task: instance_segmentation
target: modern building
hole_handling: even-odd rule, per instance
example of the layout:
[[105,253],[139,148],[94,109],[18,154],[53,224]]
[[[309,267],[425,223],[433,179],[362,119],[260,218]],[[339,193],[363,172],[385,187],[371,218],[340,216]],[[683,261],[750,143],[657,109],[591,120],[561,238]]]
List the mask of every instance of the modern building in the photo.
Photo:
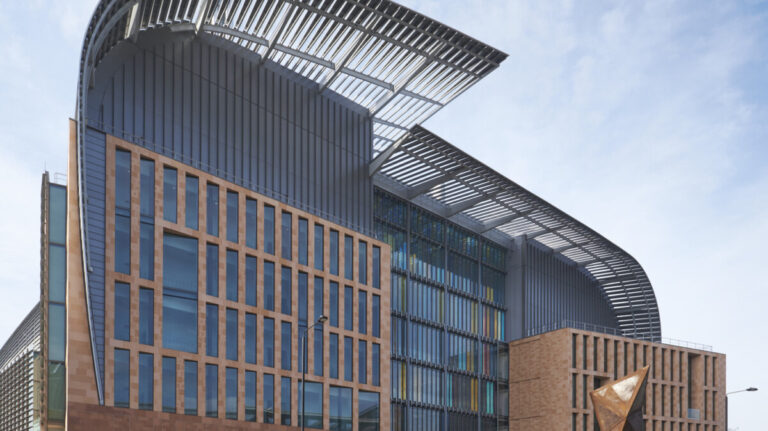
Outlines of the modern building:
[[[88,27],[81,56],[76,116],[71,123],[67,188],[44,183],[42,292],[41,299],[42,428],[107,429],[176,428],[293,429],[299,426],[337,430],[519,430],[520,367],[528,369],[518,344],[561,326],[593,325],[642,346],[662,346],[660,316],[651,283],[637,260],[609,240],[421,126],[425,120],[498,67],[507,58],[504,53],[443,24],[388,0],[100,0]],[[541,366],[563,366],[563,375],[585,374],[565,361]]]

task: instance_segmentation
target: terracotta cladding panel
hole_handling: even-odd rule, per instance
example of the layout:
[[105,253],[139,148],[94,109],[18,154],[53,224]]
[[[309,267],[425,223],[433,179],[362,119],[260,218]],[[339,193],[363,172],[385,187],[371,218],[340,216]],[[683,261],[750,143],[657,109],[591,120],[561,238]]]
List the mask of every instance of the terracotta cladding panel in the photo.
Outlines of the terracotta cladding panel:
[[[355,400],[360,390],[380,393],[380,429],[389,429],[390,377],[390,342],[389,245],[365,236],[173,160],[111,136],[107,136],[107,168],[111,168],[106,187],[106,242],[114,243],[115,192],[114,175],[114,157],[117,148],[131,152],[131,274],[114,273],[114,246],[106,249],[105,370],[105,404],[112,407],[114,401],[114,348],[130,350],[130,413],[137,412],[138,404],[138,353],[143,352],[154,354],[154,417],[145,411],[130,419],[130,428],[139,428],[144,421],[158,421],[172,428],[177,424],[203,427],[211,424],[211,418],[188,419],[161,413],[162,356],[177,358],[176,411],[183,410],[183,359],[198,362],[198,413],[204,415],[204,364],[218,365],[219,418],[224,418],[225,368],[238,368],[238,417],[243,420],[245,409],[244,374],[246,370],[257,372],[257,418],[263,420],[262,382],[264,374],[275,375],[275,418],[280,421],[280,377],[286,376],[292,378],[291,405],[298,406],[299,362],[300,358],[298,326],[298,272],[307,273],[307,299],[310,323],[314,320],[314,277],[322,277],[324,284],[324,315],[329,313],[328,281],[336,281],[342,293],[345,285],[354,287],[354,331],[324,325],[323,376],[314,376],[314,330],[309,333],[308,348],[307,380],[323,382],[324,427],[328,427],[329,389],[330,385],[352,387]],[[198,354],[193,354],[162,348],[162,260],[164,231],[198,239]],[[139,278],[139,176],[141,158],[155,161],[154,280]],[[263,366],[263,342],[257,342],[257,364],[245,363],[245,313],[257,314],[257,341],[262,339],[264,318],[273,318],[275,325],[275,368]],[[354,339],[354,382],[329,378],[329,331],[340,335],[339,370],[343,378],[343,337],[348,336]],[[131,290],[130,341],[114,340],[114,285],[116,281],[128,283]],[[138,344],[139,288],[154,289],[154,346]],[[177,169],[177,223],[163,220],[163,170],[165,166]],[[219,357],[205,357],[205,304],[216,304],[219,309]],[[199,221],[197,230],[186,227],[184,187],[187,173],[199,178],[198,210]],[[205,291],[206,269],[205,249],[208,242],[219,246],[219,296],[208,296]],[[219,236],[206,234],[206,183],[219,185]],[[238,312],[238,357],[237,361],[224,359],[226,350],[225,321],[228,307]],[[226,253],[228,249],[238,251],[238,302],[226,300]],[[257,249],[246,247],[245,197],[257,200],[258,209]],[[257,258],[257,306],[245,305],[245,256]],[[227,241],[226,202],[227,190],[238,192],[238,242]],[[275,312],[264,308],[263,282],[263,264],[266,260],[275,263]],[[280,369],[280,340],[281,322],[290,322],[292,327],[291,370]],[[264,252],[264,204],[275,207],[275,255]],[[292,259],[281,258],[281,211],[291,212],[292,218]],[[280,313],[282,266],[291,268],[292,284],[291,315]],[[329,273],[329,229],[340,232],[339,265],[341,276]],[[345,234],[354,237],[354,280],[343,279],[344,258],[343,239]],[[81,405],[76,420],[97,423],[112,413],[120,415],[125,410],[103,408],[90,411]],[[308,265],[298,264],[298,218],[307,219]],[[324,234],[324,270],[314,269],[314,225],[322,225]],[[357,332],[358,292],[367,292],[366,335]],[[359,283],[358,246],[362,240],[367,244],[367,283]],[[366,383],[362,383],[358,371],[358,339],[367,342]],[[373,270],[372,245],[381,248],[380,290],[371,284]],[[380,297],[380,337],[372,336],[372,294]],[[372,343],[380,346],[380,387],[372,384]],[[237,421],[217,420],[227,429],[240,429]],[[357,426],[357,403],[353,403],[353,426]],[[343,296],[339,294],[339,315],[344,316]],[[291,423],[298,424],[298,410],[293,408]],[[68,315],[85,316],[84,310]],[[76,360],[92,356],[79,353]],[[76,397],[72,401],[93,405]],[[268,429],[289,428],[269,425]]]

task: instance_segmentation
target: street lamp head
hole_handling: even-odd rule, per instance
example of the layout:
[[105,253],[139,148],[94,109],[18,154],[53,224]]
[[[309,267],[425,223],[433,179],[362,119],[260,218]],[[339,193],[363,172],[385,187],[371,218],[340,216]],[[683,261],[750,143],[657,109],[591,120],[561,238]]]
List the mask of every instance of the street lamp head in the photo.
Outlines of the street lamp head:
[[323,315],[322,315],[317,319],[317,323],[323,324],[326,320],[327,322],[327,316]]
[[746,389],[746,391],[751,392],[759,391],[758,390],[758,388],[754,387],[750,387]]

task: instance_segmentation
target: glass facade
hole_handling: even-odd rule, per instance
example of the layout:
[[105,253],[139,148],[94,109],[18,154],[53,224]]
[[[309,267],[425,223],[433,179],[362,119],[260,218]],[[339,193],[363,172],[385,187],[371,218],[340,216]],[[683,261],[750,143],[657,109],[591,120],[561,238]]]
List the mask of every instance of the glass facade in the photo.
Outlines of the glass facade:
[[335,431],[352,431],[352,389],[344,387],[331,386],[329,390],[330,394],[329,401],[330,407],[329,418],[330,430]]
[[162,412],[176,413],[176,358],[170,357],[162,357]]
[[196,176],[186,175],[185,194],[185,223],[188,228],[195,230],[199,229],[199,180]]
[[166,166],[163,171],[163,218],[167,221],[175,223],[177,220],[177,196],[178,190],[177,183],[178,185],[177,170]]
[[197,271],[189,271],[188,268],[197,268],[197,240],[168,233],[164,233],[163,247],[163,347],[193,353],[197,353],[197,300],[198,294]]
[[147,345],[153,345],[154,331],[154,290],[146,288],[139,288],[139,343]]
[[184,413],[187,415],[198,415],[198,410],[197,406],[198,402],[198,369],[196,361],[184,360]]
[[141,159],[140,164],[140,234],[139,257],[139,274],[141,278],[149,280],[154,280],[154,263],[155,265],[154,253],[154,162],[146,159]]
[[[323,384],[319,382],[313,382],[307,381],[303,386],[300,380],[298,386],[299,414],[299,425],[303,422],[306,428],[323,429]],[[302,401],[302,394],[305,389],[306,393]]]
[[237,302],[238,300],[238,251],[228,249],[226,252],[226,300]]
[[126,283],[115,282],[114,309],[115,316],[114,323],[114,336],[116,340],[130,341],[130,285]]
[[208,183],[206,189],[206,229],[207,233],[214,236],[218,236],[219,232],[219,187],[214,184]]
[[239,229],[238,217],[239,213],[239,197],[237,192],[227,191],[226,204],[226,236],[228,241],[238,243]]
[[281,419],[280,423],[283,425],[291,425],[291,381],[290,377],[281,377]]
[[206,355],[213,357],[217,357],[218,355],[218,314],[218,306],[214,304],[206,304]]
[[257,244],[258,236],[258,202],[254,199],[246,198],[245,229],[245,242],[247,247],[254,249],[258,249],[258,242]]
[[114,367],[113,371],[114,379],[113,383],[114,393],[113,406],[118,407],[128,408],[130,405],[130,353],[128,350],[120,349],[114,349]]
[[218,417],[218,366],[213,364],[205,364],[205,415],[208,417]]
[[119,273],[130,274],[130,252],[131,248],[130,241],[131,232],[130,225],[131,184],[130,180],[131,176],[131,153],[127,151],[119,150],[115,153],[115,226],[114,249],[114,270]]
[[139,409],[148,410],[152,410],[154,406],[154,359],[152,354],[140,352],[139,355]]

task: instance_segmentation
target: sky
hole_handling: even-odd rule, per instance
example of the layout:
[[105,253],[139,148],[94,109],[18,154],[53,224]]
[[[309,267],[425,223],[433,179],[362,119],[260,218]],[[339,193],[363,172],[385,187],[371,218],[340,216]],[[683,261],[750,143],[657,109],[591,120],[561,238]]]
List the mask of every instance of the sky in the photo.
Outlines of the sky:
[[[768,403],[768,374],[763,363],[768,354],[768,283],[764,277],[768,226],[768,2],[764,1],[599,1],[405,0],[401,2],[510,54],[501,67],[426,122],[424,126],[612,240],[642,263],[654,287],[660,308],[663,336],[710,345],[727,355],[728,391],[757,386],[762,390],[730,397],[730,428],[736,430],[764,430],[764,410]],[[0,213],[0,338],[6,339],[39,298],[39,257],[40,183],[42,171],[65,172],[69,117],[73,117],[81,42],[95,0],[0,2],[0,143],[0,200],[6,209]]]

